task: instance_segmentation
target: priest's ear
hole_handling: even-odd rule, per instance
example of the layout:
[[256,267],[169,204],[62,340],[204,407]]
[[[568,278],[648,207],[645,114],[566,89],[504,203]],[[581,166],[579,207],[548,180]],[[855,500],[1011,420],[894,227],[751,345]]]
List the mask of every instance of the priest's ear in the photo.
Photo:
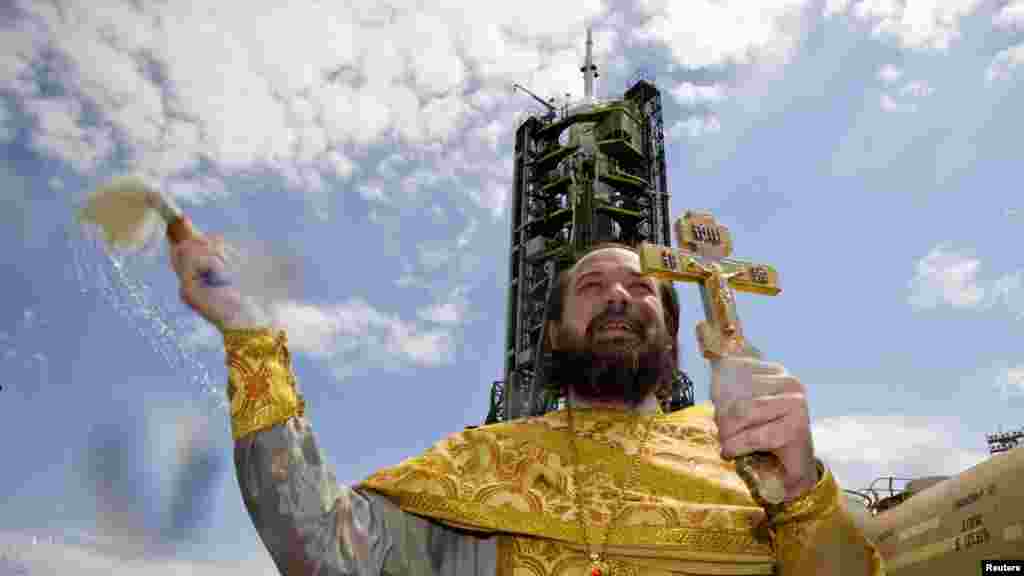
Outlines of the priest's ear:
[[560,350],[563,343],[560,341],[561,325],[563,320],[564,306],[564,296],[568,287],[569,270],[563,270],[558,275],[556,280],[549,288],[545,308],[544,346],[550,351]]
[[553,320],[547,320],[545,328],[545,332],[546,346],[549,351],[555,351],[560,349],[559,334],[560,323]]

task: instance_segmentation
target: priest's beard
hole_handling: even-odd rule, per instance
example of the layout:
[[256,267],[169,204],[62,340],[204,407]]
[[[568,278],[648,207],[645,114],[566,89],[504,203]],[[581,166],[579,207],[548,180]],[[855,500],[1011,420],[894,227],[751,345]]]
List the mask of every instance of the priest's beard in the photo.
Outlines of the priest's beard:
[[[579,399],[591,402],[623,402],[630,407],[636,407],[663,382],[672,375],[674,365],[670,338],[665,329],[655,324],[646,326],[639,320],[624,313],[605,311],[590,322],[582,339],[564,326],[559,329],[558,340],[562,348],[552,352],[551,381],[565,388],[571,388]],[[636,339],[622,337],[597,339],[599,328],[612,321],[628,321]]]

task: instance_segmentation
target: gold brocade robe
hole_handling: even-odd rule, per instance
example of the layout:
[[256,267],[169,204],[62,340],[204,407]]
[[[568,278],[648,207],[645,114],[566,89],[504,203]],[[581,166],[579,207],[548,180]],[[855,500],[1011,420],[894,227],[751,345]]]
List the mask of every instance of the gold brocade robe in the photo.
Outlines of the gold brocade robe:
[[[589,575],[587,552],[604,551],[613,575],[749,574],[883,576],[882,558],[846,512],[831,472],[818,461],[819,481],[809,492],[766,517],[730,464],[721,459],[712,407],[703,405],[664,415],[636,417],[624,412],[598,409],[574,410],[580,464],[578,470],[565,410],[529,419],[469,429],[446,438],[424,454],[378,472],[354,488],[339,486],[318,446],[298,392],[283,331],[256,329],[225,331],[236,474],[245,505],[276,566],[284,574],[475,574],[548,576]],[[625,483],[622,514],[606,532],[612,510]],[[576,489],[581,493],[586,536],[580,531]],[[650,425],[649,439],[639,446]],[[628,473],[636,461],[637,475]]]
[[[574,475],[575,460],[565,410],[523,420],[469,429],[448,437],[423,454],[373,474],[359,485],[388,497],[405,511],[473,532],[498,533],[498,575],[503,576],[590,575],[588,551],[600,551],[614,506],[639,448],[637,482],[624,490],[622,512],[611,529],[605,556],[614,575],[725,574],[775,574],[777,535],[767,525],[765,511],[754,501],[732,463],[722,460],[711,405],[699,405],[677,412],[647,417],[637,422],[632,414],[604,409],[573,409],[580,463]],[[833,497],[825,513],[835,512],[839,490],[827,469],[813,492]],[[581,490],[589,550],[577,518],[576,489]],[[653,426],[645,446],[639,446],[647,425]]]

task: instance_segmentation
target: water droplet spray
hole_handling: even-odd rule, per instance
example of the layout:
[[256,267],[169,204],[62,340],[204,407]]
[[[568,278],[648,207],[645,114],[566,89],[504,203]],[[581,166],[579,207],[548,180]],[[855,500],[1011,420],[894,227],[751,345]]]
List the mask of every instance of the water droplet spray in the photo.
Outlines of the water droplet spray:
[[[138,255],[154,255],[160,244],[157,240],[165,229],[172,244],[200,234],[177,207],[169,199],[138,177],[120,177],[93,191],[77,215],[79,224],[91,224],[102,233],[102,242],[89,237],[87,228],[78,227],[80,233],[76,239],[69,233],[68,241],[72,248],[74,273],[83,293],[88,293],[89,278],[95,278],[96,289],[121,316],[133,322],[136,331],[173,370],[186,369],[192,384],[198,387],[205,409],[216,408],[222,422],[226,428],[227,401],[213,384],[209,371],[185,342],[182,332],[189,327],[173,325],[169,311],[158,304],[149,285],[139,279],[143,276],[137,268],[141,262],[131,257]],[[101,261],[90,266],[89,253],[95,253],[94,247],[106,256]]]

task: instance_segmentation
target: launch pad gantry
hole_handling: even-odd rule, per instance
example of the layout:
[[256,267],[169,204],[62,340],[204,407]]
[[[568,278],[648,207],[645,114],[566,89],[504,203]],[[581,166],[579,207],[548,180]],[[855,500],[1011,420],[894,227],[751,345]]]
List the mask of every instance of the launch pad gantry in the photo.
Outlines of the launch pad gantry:
[[[591,32],[588,28],[585,61],[581,69],[584,79],[584,100],[561,110],[516,84],[548,109],[544,116],[531,116],[521,123],[515,133],[513,195],[511,200],[509,270],[504,379],[494,382],[486,424],[541,414],[557,408],[563,399],[543,387],[539,381],[546,355],[543,351],[546,306],[559,272],[573,265],[586,248],[602,242],[616,242],[634,246],[642,242],[671,245],[665,146],[660,93],[653,83],[640,78],[619,98],[600,101],[594,97],[594,80],[599,76],[593,60]],[[693,386],[686,374],[678,371],[668,392],[661,395],[662,407],[669,412],[693,404]]]

